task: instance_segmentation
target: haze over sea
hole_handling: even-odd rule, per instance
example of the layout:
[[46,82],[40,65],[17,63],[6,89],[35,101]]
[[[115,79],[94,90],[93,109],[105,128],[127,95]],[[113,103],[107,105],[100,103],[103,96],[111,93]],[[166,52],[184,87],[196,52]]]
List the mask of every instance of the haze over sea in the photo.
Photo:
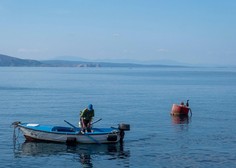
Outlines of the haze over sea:
[[[32,167],[37,168],[42,167],[46,168],[53,167],[179,167],[213,168],[236,167],[236,127],[235,123],[236,117],[235,113],[236,105],[236,68],[199,68],[195,67],[183,68],[58,68],[0,67],[0,90],[1,140],[0,167]],[[44,143],[25,143],[22,134],[16,130],[17,141],[13,141],[14,130],[11,126],[12,122],[17,121],[68,126],[64,121],[64,119],[76,125],[78,121],[79,111],[86,107],[89,103],[93,103],[95,110],[95,120],[102,118],[100,122],[96,123],[96,127],[105,127],[116,126],[120,123],[126,123],[131,125],[131,130],[126,133],[123,146],[119,144],[111,145],[79,145],[72,147],[64,144]],[[179,103],[188,99],[192,110],[192,117],[182,119],[170,116],[170,111],[173,103]]]

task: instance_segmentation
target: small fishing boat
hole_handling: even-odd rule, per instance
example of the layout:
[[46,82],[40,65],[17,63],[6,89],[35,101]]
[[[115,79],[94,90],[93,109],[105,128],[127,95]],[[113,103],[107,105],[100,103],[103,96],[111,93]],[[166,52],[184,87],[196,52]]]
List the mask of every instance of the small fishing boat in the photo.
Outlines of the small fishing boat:
[[180,105],[176,104],[173,104],[172,106],[171,115],[175,115],[177,116],[184,115],[188,115],[190,111],[191,115],[192,115],[191,109],[190,109],[188,101],[189,101],[188,99],[186,104],[185,106],[183,102],[182,101]]
[[124,131],[126,131],[130,130],[130,125],[128,124],[120,124],[119,123],[118,128],[92,128],[92,132],[81,132],[81,128],[75,126],[67,121],[64,122],[68,123],[71,127],[59,126],[48,125],[44,125],[32,123],[27,123],[15,122],[12,124],[15,128],[19,128],[22,132],[27,141],[45,141],[49,142],[66,143],[68,144],[87,143],[101,144],[106,143],[113,143],[122,142],[125,134]]

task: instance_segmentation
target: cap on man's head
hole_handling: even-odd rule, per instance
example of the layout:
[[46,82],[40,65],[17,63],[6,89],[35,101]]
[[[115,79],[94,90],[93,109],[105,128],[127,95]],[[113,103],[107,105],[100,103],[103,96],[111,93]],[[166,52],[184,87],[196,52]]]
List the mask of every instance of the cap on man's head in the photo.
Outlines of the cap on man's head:
[[93,105],[91,104],[88,105],[88,110],[91,110],[89,111],[93,110]]

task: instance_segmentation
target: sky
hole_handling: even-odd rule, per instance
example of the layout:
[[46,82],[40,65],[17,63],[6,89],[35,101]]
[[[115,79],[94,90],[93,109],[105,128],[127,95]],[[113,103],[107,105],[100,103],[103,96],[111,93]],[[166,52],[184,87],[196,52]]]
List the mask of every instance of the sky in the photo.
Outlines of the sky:
[[32,0],[0,0],[0,54],[3,54],[20,58],[27,59],[45,60],[57,58],[63,56],[69,56],[93,60],[134,60],[144,62],[153,62],[161,60],[174,61],[191,64],[230,65],[236,65],[236,0],[40,0],[36,1]]

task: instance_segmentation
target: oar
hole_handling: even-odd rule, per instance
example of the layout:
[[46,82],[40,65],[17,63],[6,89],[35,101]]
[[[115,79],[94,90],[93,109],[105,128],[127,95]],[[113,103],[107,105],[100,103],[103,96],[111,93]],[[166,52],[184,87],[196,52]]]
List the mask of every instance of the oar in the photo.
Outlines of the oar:
[[79,128],[68,122],[69,121],[64,120],[64,122],[65,122],[71,126],[76,130],[74,131],[78,131]]
[[101,143],[94,138],[89,135],[86,133],[83,134],[85,135],[90,139],[95,142],[95,143],[100,145]]
[[[96,143],[99,144],[101,143],[97,141],[97,140],[90,136],[86,133],[83,134],[85,135],[90,139]],[[63,121],[65,122],[71,126],[77,131],[79,129],[77,127],[65,120]],[[100,122],[100,119],[99,120]]]
[[102,120],[102,118],[101,118],[96,121],[90,124],[92,125]]
[[191,115],[189,116],[192,117],[192,111],[190,107],[189,110]]

